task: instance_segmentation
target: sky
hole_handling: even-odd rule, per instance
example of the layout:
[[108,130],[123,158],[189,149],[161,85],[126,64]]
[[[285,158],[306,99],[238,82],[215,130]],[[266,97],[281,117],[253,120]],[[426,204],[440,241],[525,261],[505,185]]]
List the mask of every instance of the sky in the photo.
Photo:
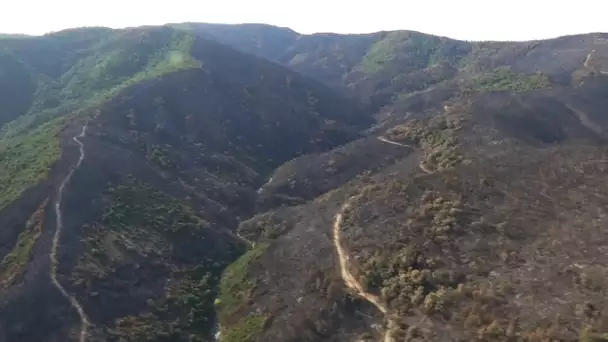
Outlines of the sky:
[[80,0],[3,0],[0,9],[0,33],[21,33],[37,35],[69,28],[88,26],[104,26],[114,28],[184,22],[245,23],[264,23],[289,27],[301,33],[330,32],[345,33],[365,33],[383,30],[404,29],[468,40],[524,40],[550,38],[563,35],[593,32],[608,32],[608,0],[510,0],[506,1],[472,0],[308,0],[301,1],[275,0]]

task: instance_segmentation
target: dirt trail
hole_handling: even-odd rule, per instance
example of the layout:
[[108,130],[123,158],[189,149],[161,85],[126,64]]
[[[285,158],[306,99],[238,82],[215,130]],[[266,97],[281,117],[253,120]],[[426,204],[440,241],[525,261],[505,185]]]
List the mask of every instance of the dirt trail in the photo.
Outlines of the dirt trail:
[[[592,56],[596,51],[594,50],[592,50],[587,56],[584,61],[583,63],[583,67],[586,68],[590,67],[588,65],[590,61]],[[599,70],[599,73],[602,74],[608,74],[608,71]],[[602,44],[604,44],[603,42]]]
[[[406,147],[414,149],[414,147],[410,145],[400,143],[388,140],[386,138],[382,137],[378,137],[379,140],[383,142],[399,146],[404,147]],[[434,173],[424,166],[422,162],[419,163],[419,168],[424,172],[428,174]]]
[[592,56],[595,51],[596,50],[592,50],[587,56],[585,60],[584,61],[583,65],[586,69],[588,66],[588,64]]
[[410,145],[400,143],[388,140],[386,138],[382,137],[378,137],[379,140],[383,142],[399,146],[404,147],[406,147],[414,149],[414,147]]
[[[365,299],[376,307],[380,311],[384,314],[388,322],[388,327],[394,326],[396,324],[391,321],[387,314],[387,309],[385,305],[381,303],[380,298],[373,294],[366,292],[362,286],[348,270],[348,262],[349,258],[346,252],[341,245],[341,227],[343,220],[343,215],[346,210],[350,208],[351,204],[358,196],[352,196],[344,203],[334,218],[333,229],[333,240],[339,259],[341,276],[347,286],[356,292],[361,297]],[[394,342],[394,340],[391,336],[390,329],[386,329],[383,339],[383,342]]]
[[430,170],[421,162],[419,164],[419,168],[424,172],[428,174],[432,174],[434,172]]
[[274,180],[274,177],[272,177],[258,189],[257,192],[258,195],[263,193],[264,192],[264,188]]
[[82,307],[75,297],[70,295],[57,279],[57,269],[58,265],[57,254],[57,250],[60,243],[61,232],[63,225],[61,207],[62,197],[65,186],[68,184],[75,170],[79,168],[83,161],[85,156],[84,144],[79,140],[86,135],[87,125],[85,123],[80,134],[72,138],[79,146],[80,156],[78,161],[75,166],[72,167],[62,182],[59,189],[55,202],[56,230],[53,238],[50,257],[51,263],[50,277],[53,284],[59,291],[70,303],[73,308],[77,311],[81,321],[80,342],[86,342],[87,338],[88,329],[90,322]]
[[[376,307],[385,317],[387,323],[387,327],[382,342],[396,342],[391,335],[391,327],[397,326],[397,323],[392,320],[389,316],[387,307],[383,304],[378,296],[365,291],[363,287],[350,272],[348,268],[348,263],[349,257],[341,244],[341,228],[344,212],[350,208],[353,201],[357,199],[360,195],[356,195],[350,197],[341,207],[334,217],[333,230],[333,242],[339,258],[340,269],[341,277],[347,286],[354,291],[360,296]],[[378,137],[379,141],[403,147],[415,148],[409,145],[391,141],[383,137]],[[433,171],[428,170],[421,162],[419,166],[423,171],[430,174]]]
[[571,110],[574,113],[581,123],[581,124],[595,132],[601,134],[602,132],[602,127],[594,122],[584,111],[579,110],[567,105],[567,108]]
[[236,234],[237,238],[244,242],[245,243],[250,247],[255,247],[255,242],[254,242],[243,236],[237,230]]

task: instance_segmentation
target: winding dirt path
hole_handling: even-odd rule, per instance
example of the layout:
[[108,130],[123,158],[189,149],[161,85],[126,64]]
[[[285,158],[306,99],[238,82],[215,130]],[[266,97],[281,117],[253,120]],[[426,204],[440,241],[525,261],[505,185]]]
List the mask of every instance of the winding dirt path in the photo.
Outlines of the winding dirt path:
[[596,50],[592,50],[587,56],[584,61],[583,64],[584,68],[587,68],[588,66],[588,64],[592,56],[595,51]]
[[430,170],[421,162],[419,164],[419,168],[424,172],[428,174],[432,174],[434,172]]
[[[410,145],[400,143],[393,141],[391,141],[383,137],[378,137],[379,140],[383,142],[399,146],[404,147],[406,147],[414,149],[414,147]],[[423,166],[422,160],[419,164],[419,168],[424,172],[428,174],[434,173],[428,169],[424,164]]]
[[260,187],[257,191],[257,193],[258,195],[263,193],[264,192],[264,188],[274,180],[274,177],[271,177],[270,179],[261,186]]
[[59,291],[70,303],[73,308],[77,311],[81,321],[80,342],[86,342],[87,338],[88,329],[90,322],[82,306],[74,296],[70,295],[57,279],[57,266],[58,268],[57,252],[60,241],[61,233],[63,226],[61,207],[62,197],[65,187],[69,182],[76,169],[80,167],[85,157],[84,144],[79,140],[86,135],[87,125],[85,123],[80,134],[72,138],[79,146],[80,156],[78,161],[75,166],[72,167],[62,182],[59,189],[55,202],[56,230],[53,237],[50,257],[51,263],[50,277],[53,284]]
[[[382,342],[396,342],[391,335],[391,327],[397,326],[397,323],[392,320],[388,314],[388,308],[382,302],[378,296],[366,291],[361,284],[349,271],[348,266],[349,257],[347,253],[344,249],[341,243],[341,228],[343,221],[344,212],[350,208],[353,201],[360,197],[360,195],[355,195],[348,198],[344,204],[340,208],[334,217],[333,228],[333,243],[337,252],[339,260],[341,277],[347,286],[354,291],[360,296],[376,307],[385,317],[387,323],[384,336]],[[383,142],[390,144],[414,149],[413,146],[392,141],[381,136],[377,138]],[[419,167],[426,173],[433,173],[419,162]]]
[[[348,269],[348,263],[349,257],[341,244],[341,227],[343,220],[343,213],[351,207],[351,203],[360,196],[356,195],[349,198],[341,207],[334,218],[333,229],[333,242],[339,258],[340,270],[341,276],[347,286],[357,293],[360,296],[372,304],[381,312],[385,315],[389,327],[397,325],[391,321],[387,314],[388,311],[386,306],[381,301],[379,297],[373,294],[366,292],[362,285],[358,282]],[[387,328],[384,335],[383,340],[385,342],[392,342],[396,341],[391,337],[390,329]]]
[[250,247],[252,248],[255,247],[255,242],[254,242],[243,236],[237,230],[236,235],[238,239],[239,239],[245,243]]
[[[590,67],[589,66],[589,62],[592,56],[595,52],[595,50],[592,50],[591,53],[588,54],[583,63],[583,67],[586,68]],[[608,71],[599,70],[599,73],[604,75],[608,74]]]
[[386,138],[382,137],[378,137],[379,140],[383,142],[399,146],[404,147],[406,147],[414,149],[414,147],[410,145],[400,143],[388,140]]

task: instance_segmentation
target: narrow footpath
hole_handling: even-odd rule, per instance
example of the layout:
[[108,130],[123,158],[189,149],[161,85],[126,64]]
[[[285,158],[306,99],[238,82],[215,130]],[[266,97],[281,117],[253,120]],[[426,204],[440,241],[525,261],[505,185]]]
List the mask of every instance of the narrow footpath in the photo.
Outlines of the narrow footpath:
[[[404,144],[397,142],[391,141],[383,137],[378,137],[379,140],[383,142],[398,146],[405,147],[409,148],[414,149],[414,147],[410,145]],[[424,172],[428,174],[434,173],[426,167],[421,161],[419,164],[419,168]]]
[[55,202],[56,228],[52,243],[50,258],[51,262],[50,277],[53,284],[59,291],[69,302],[73,308],[77,311],[81,321],[81,328],[79,342],[87,342],[88,329],[90,322],[82,306],[75,297],[69,294],[66,290],[59,282],[57,278],[57,270],[58,266],[57,253],[58,247],[60,244],[61,233],[63,226],[61,206],[62,198],[65,187],[69,182],[73,174],[81,165],[85,157],[84,144],[79,140],[86,135],[87,125],[85,123],[80,134],[72,138],[79,146],[80,155],[78,161],[75,166],[72,167],[62,182],[59,189]]

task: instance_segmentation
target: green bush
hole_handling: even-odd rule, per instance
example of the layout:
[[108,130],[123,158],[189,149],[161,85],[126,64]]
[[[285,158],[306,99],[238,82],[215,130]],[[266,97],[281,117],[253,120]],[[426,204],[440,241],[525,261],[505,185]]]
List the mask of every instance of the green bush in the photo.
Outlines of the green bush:
[[261,256],[269,245],[266,243],[257,244],[252,250],[250,250],[229,266],[225,270],[220,283],[220,303],[219,307],[220,319],[222,323],[229,320],[230,316],[239,310],[248,301],[255,286],[255,280],[250,279],[248,271],[251,263]]
[[263,330],[267,317],[263,315],[250,315],[240,319],[237,323],[233,325],[228,329],[222,329],[221,342],[254,342]]
[[3,284],[9,283],[22,272],[25,266],[31,257],[33,248],[38,238],[42,232],[43,209],[47,202],[46,200],[41,207],[28,221],[24,230],[19,235],[16,243],[11,252],[4,257],[0,262],[0,289]]
[[484,91],[511,91],[516,92],[532,90],[546,88],[550,86],[550,81],[546,75],[539,73],[529,75],[519,74],[516,73],[507,68],[501,68],[492,72],[477,77],[472,80],[472,86],[473,90]]
[[54,120],[37,128],[32,132],[9,139],[0,139],[0,209],[19,197],[22,192],[32,185],[46,178],[52,166],[60,156],[60,145],[58,134],[63,120]]

